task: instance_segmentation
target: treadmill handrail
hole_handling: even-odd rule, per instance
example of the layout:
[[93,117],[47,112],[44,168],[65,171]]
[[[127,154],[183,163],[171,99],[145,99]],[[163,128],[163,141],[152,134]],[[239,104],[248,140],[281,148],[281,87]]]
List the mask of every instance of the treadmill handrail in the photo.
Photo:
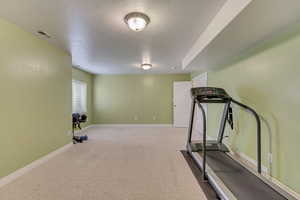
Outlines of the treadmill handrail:
[[196,101],[194,97],[192,100],[191,106],[190,121],[188,133],[187,144],[190,144],[191,142],[192,137],[193,125],[194,119],[195,107]]
[[231,99],[232,102],[238,105],[251,112],[255,117],[257,125],[257,170],[260,175],[261,173],[261,168],[262,170],[261,163],[261,123],[260,118],[256,111],[250,107],[237,101],[233,99]]
[[203,144],[202,150],[203,154],[203,162],[202,166],[203,170],[202,168],[203,174],[203,180],[207,180],[206,173],[206,144],[207,140],[206,127],[206,116],[205,111],[203,107],[200,102],[196,99],[196,102],[201,111],[202,115],[203,125],[203,140],[202,144]]

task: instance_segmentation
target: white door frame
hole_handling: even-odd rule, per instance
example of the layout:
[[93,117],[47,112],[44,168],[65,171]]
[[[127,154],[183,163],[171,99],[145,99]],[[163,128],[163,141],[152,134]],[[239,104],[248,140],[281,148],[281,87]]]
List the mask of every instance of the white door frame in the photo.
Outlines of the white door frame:
[[196,85],[198,84],[195,82],[200,81],[202,80],[204,82],[205,86],[200,86],[202,87],[206,87],[207,85],[208,76],[207,72],[200,74],[192,79],[193,87],[200,87]]

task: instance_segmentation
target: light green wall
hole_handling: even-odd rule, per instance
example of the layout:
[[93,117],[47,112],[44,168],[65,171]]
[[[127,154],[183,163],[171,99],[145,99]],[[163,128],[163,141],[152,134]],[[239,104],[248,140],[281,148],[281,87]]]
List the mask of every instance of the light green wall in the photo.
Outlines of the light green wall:
[[71,129],[71,57],[65,52],[53,46],[31,34],[24,31],[14,25],[0,19],[0,88],[1,94],[0,113],[1,134],[0,147],[0,178],[20,168],[70,142],[71,140],[67,134]]
[[83,124],[83,127],[92,124],[93,120],[93,74],[91,74],[89,73],[73,67],[72,70],[72,79],[79,80],[84,82],[87,83],[87,108],[88,122]]
[[[208,73],[208,85],[225,88],[229,94],[238,100],[255,108],[262,117],[263,121],[263,127],[262,131],[263,137],[263,153],[264,165],[268,167],[267,158],[267,154],[269,151],[269,134],[272,134],[272,150],[273,154],[272,175],[283,183],[299,193],[300,193],[300,176],[299,169],[300,165],[299,152],[300,130],[299,122],[300,120],[300,94],[299,90],[300,82],[300,30],[297,34],[293,34],[275,39],[253,50],[246,55],[237,59],[238,61],[222,70]],[[233,131],[229,140],[233,149],[245,153],[252,158],[256,158],[256,132],[254,119],[251,115],[240,110],[236,110],[235,115],[235,131]],[[217,132],[218,125],[216,125],[217,113],[217,109],[210,106],[208,109],[208,127],[210,134]]]
[[[139,123],[144,124],[171,124],[173,120],[172,106],[173,96],[173,81],[185,81],[190,80],[190,74],[184,74],[182,75],[96,75],[94,81],[94,123],[113,124]],[[134,119],[136,115],[137,120]],[[156,119],[153,119],[154,115]]]

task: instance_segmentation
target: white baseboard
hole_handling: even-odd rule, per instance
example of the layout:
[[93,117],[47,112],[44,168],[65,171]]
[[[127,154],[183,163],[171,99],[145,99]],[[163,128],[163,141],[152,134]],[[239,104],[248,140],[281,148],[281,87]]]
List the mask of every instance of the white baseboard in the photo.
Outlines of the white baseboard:
[[[289,187],[284,184],[277,179],[269,175],[268,170],[269,169],[265,166],[262,166],[262,173],[265,178],[282,190],[296,199],[300,199],[300,194],[296,192]],[[247,165],[255,170],[256,170],[257,165],[257,161],[251,158],[245,154],[240,152],[233,153],[245,161]]]
[[48,161],[49,160],[59,154],[66,151],[68,149],[74,144],[70,143],[52,152],[37,160],[36,160],[22,168],[21,168],[10,174],[0,179],[0,188],[9,183],[10,183],[16,179],[27,173],[33,169]]
[[94,126],[95,125],[89,125],[81,129],[77,130],[75,130],[75,135],[79,135],[86,131],[90,128]]
[[296,199],[300,199],[300,194],[296,192],[284,184],[282,183],[278,180],[272,177],[271,179],[273,183],[285,191],[289,194]]
[[95,124],[93,125],[89,126],[91,127],[170,127],[168,128],[173,127],[173,124]]
[[[243,159],[245,161],[246,161],[247,164],[251,166],[250,167],[254,168],[255,170],[257,167],[257,161],[253,159],[245,154],[240,152],[236,153],[236,155]],[[264,175],[268,175],[269,171],[267,167],[263,165],[262,166],[262,172]]]

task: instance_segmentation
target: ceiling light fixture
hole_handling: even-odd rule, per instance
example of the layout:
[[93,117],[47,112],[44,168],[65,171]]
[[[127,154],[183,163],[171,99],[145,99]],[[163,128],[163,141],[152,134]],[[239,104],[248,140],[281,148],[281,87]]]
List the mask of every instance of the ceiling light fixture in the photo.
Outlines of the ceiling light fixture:
[[124,19],[125,23],[129,26],[128,27],[134,31],[138,32],[141,31],[146,28],[146,27],[150,22],[150,18],[146,15],[142,13],[138,12],[134,12],[127,14]]
[[150,70],[152,68],[152,64],[145,63],[141,65],[142,69],[145,70]]

